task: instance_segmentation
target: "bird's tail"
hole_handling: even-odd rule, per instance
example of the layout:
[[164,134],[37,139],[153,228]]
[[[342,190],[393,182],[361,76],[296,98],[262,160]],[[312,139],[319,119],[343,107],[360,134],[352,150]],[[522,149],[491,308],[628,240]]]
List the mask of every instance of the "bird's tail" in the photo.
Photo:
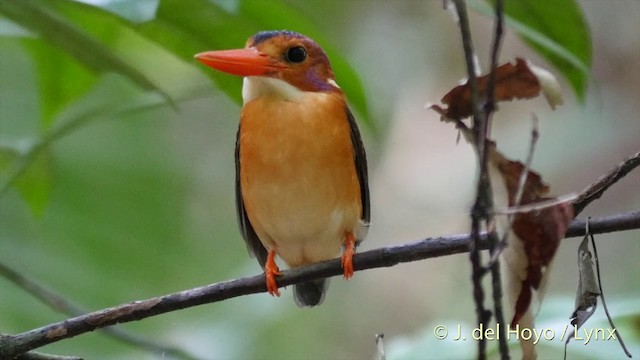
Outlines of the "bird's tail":
[[328,285],[328,279],[321,279],[308,282],[301,283],[294,285],[294,299],[296,303],[299,307],[312,307],[321,304],[324,299],[325,295]]

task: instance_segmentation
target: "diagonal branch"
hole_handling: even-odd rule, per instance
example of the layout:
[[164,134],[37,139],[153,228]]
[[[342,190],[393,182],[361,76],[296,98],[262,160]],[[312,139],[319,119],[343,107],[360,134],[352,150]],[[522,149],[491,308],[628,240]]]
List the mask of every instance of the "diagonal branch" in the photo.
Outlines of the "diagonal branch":
[[[88,312],[59,294],[46,288],[29,278],[16,271],[0,261],[0,275],[10,281],[53,309],[62,313],[68,316],[79,316]],[[183,350],[169,345],[158,343],[137,334],[129,332],[118,327],[109,327],[101,330],[107,335],[128,344],[156,354],[165,357],[176,358],[188,360],[197,360],[197,358]],[[42,356],[53,356],[48,354],[30,354],[32,359],[37,359],[39,355],[44,360],[46,358]]]
[[[118,119],[122,115],[155,108],[166,105],[167,101],[162,95],[150,90],[131,103],[122,104],[106,103],[95,106],[76,114],[69,118],[62,118],[57,125],[31,143],[26,150],[22,153],[5,169],[0,174],[0,198],[2,198],[14,184],[19,177],[24,174],[37,159],[58,140],[71,134],[85,126],[88,122],[93,121],[108,114],[112,115],[111,118]],[[197,90],[193,93],[174,100],[181,102],[200,98],[206,92]]]
[[637,152],[621,162],[613,169],[590,185],[580,193],[577,199],[573,201],[574,211],[576,215],[583,211],[591,202],[601,197],[607,189],[625,176],[634,169],[640,165],[640,152]]
[[36,352],[28,352],[17,357],[16,360],[83,360],[82,358],[73,356],[64,356],[47,354]]

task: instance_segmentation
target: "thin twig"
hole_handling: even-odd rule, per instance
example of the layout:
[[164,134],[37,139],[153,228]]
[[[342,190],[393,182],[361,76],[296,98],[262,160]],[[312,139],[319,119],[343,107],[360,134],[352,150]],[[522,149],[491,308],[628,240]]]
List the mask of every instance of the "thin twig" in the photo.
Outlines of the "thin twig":
[[[538,119],[536,115],[532,113],[532,125],[530,141],[527,157],[525,162],[525,166],[519,179],[518,189],[517,190],[513,206],[517,207],[520,206],[522,197],[524,193],[525,184],[533,161],[533,157],[535,153],[536,144],[539,138]],[[513,216],[509,216],[509,226],[506,231],[507,235],[510,230],[513,222]]]
[[[627,348],[622,338],[621,333],[617,329],[613,322],[612,318],[608,310],[606,303],[602,286],[599,263],[599,259],[593,234],[590,230],[588,235],[589,235],[592,245],[594,251],[596,271],[597,279],[599,288],[600,296],[602,300],[604,310],[611,327],[613,328],[617,335],[617,339],[628,358],[632,358],[631,354]],[[590,220],[588,217],[587,222],[590,228]]]
[[[46,288],[15,270],[0,261],[0,275],[10,281],[53,309],[62,313],[68,316],[79,316],[88,312],[88,311],[74,304],[62,296]],[[107,327],[102,330],[105,334],[130,345],[170,358],[175,358],[191,360],[199,359],[183,350],[171,346],[158,343],[136,334],[131,333],[117,327]]]
[[521,209],[520,205],[529,171],[532,163],[536,145],[539,137],[538,124],[538,118],[533,113],[532,120],[532,127],[530,141],[527,156],[523,170],[520,176],[513,206],[510,206],[507,210],[494,209],[494,215],[500,215],[509,214],[507,226],[503,231],[503,236],[495,250],[491,255],[491,257],[486,266],[485,269],[493,267],[499,260],[500,255],[507,245],[508,237],[511,231],[515,217],[514,215],[520,211],[514,211],[514,209]]
[[65,356],[48,354],[37,352],[28,352],[21,355],[14,360],[82,360],[82,357],[70,356]]
[[504,20],[503,16],[504,8],[503,0],[497,0],[495,6],[495,28],[492,40],[490,64],[490,71],[487,84],[486,95],[486,100],[484,106],[484,111],[487,117],[495,111],[495,95],[496,75],[495,71],[497,67],[498,59],[503,36],[503,30]]
[[[475,148],[477,152],[480,165],[478,178],[476,199],[471,212],[471,241],[469,247],[469,253],[472,270],[473,295],[475,306],[477,323],[479,327],[485,327],[490,319],[490,313],[485,307],[484,302],[485,296],[482,281],[483,274],[479,246],[482,220],[486,220],[486,195],[490,185],[487,175],[485,145],[487,124],[483,119],[480,104],[475,62],[475,56],[466,7],[464,0],[453,0],[457,12],[465,60],[471,93],[471,97],[473,112],[473,132]],[[478,359],[482,360],[486,358],[486,343],[483,337],[478,343]]]
[[[475,53],[470,30],[468,17],[464,0],[453,0],[458,16],[459,24],[460,28],[466,68],[469,78],[469,84],[471,91],[471,98],[472,104],[476,105],[479,104],[479,95],[477,78],[475,60],[474,61]],[[473,106],[473,117],[479,120],[481,113],[480,106]]]
[[[115,324],[139,320],[153,316],[208,303],[216,302],[245,295],[266,292],[264,274],[226,281],[140,301],[136,301],[69,319],[15,335],[0,336],[0,359],[11,358],[30,350],[68,338]],[[468,251],[471,238],[470,234],[460,234],[427,239],[400,245],[384,247],[359,253],[354,256],[354,267],[357,272],[368,269],[394,266],[400,263],[412,262],[424,259],[464,253]],[[334,276],[343,275],[340,259],[335,259],[285,271],[277,279],[277,283],[281,287],[312,280]],[[640,211],[594,219],[589,223],[593,234],[622,230],[640,229]],[[568,237],[584,236],[585,230],[584,221],[574,221],[567,232]],[[481,234],[480,249],[488,249],[486,234]],[[615,228],[608,224],[615,223]]]
[[574,213],[577,215],[584,210],[586,206],[596,199],[600,198],[605,191],[611,186],[624,177],[631,171],[640,165],[640,152],[637,152],[621,162],[613,169],[590,185],[580,193],[579,197],[573,202],[574,208]]
[[578,194],[571,193],[565,195],[559,196],[548,200],[544,200],[520,206],[514,206],[504,209],[497,209],[493,212],[498,215],[512,215],[522,213],[528,213],[534,211],[539,211],[564,203],[571,203],[578,198]]
[[[142,100],[133,104],[128,104],[122,105],[110,103],[102,104],[87,110],[70,118],[62,120],[59,125],[55,126],[46,133],[31,143],[29,147],[14,160],[0,175],[0,198],[5,195],[18,178],[28,170],[29,166],[31,166],[45,150],[49,148],[58,140],[70,134],[86,125],[90,122],[101,118],[106,114],[110,114],[112,119],[118,119],[123,115],[166,105],[168,105],[167,101],[162,95],[155,92],[148,92],[141,95]],[[204,92],[200,91],[192,93],[175,100],[179,102],[200,98]]]
[[[482,122],[484,142],[483,142],[481,162],[482,170],[486,175],[487,179],[484,188],[478,188],[478,191],[482,191],[486,198],[485,202],[486,210],[486,219],[487,224],[493,224],[495,221],[493,213],[493,198],[487,165],[488,157],[488,150],[485,144],[490,132],[492,115],[496,108],[495,99],[496,71],[500,49],[502,41],[504,20],[503,16],[504,8],[503,0],[497,0],[495,7],[495,28],[492,40],[491,52],[490,69],[486,93],[486,99],[483,109],[484,118]],[[492,279],[492,289],[494,310],[494,314],[497,324],[505,324],[502,306],[502,288],[501,271],[498,260],[490,266]],[[505,331],[505,327],[499,327],[498,337],[500,354],[502,359],[509,359],[509,350]],[[490,231],[489,242],[489,249],[491,257],[500,252],[500,244],[497,233]]]
[[[465,4],[461,1],[455,1],[456,9],[458,13],[465,58],[472,96],[474,145],[478,155],[479,173],[477,184],[476,197],[471,213],[471,233],[473,240],[470,251],[470,260],[472,264],[472,274],[474,299],[479,326],[485,325],[490,319],[490,314],[484,307],[484,292],[481,281],[485,272],[480,260],[479,251],[474,243],[478,242],[481,224],[493,224],[493,198],[488,169],[488,148],[486,144],[490,132],[492,115],[495,108],[495,72],[497,65],[499,52],[503,34],[503,0],[498,0],[495,7],[496,13],[495,29],[492,40],[491,63],[487,89],[484,91],[486,98],[481,100],[481,96],[477,84],[475,61],[476,57],[473,47]],[[493,304],[497,323],[503,323],[501,276],[498,262],[491,265]],[[508,347],[503,329],[498,335],[501,357],[505,359],[509,358]],[[497,251],[499,240],[497,234],[490,232],[489,237],[490,254],[492,255]],[[486,346],[483,338],[479,342],[478,358],[483,360],[486,356]]]

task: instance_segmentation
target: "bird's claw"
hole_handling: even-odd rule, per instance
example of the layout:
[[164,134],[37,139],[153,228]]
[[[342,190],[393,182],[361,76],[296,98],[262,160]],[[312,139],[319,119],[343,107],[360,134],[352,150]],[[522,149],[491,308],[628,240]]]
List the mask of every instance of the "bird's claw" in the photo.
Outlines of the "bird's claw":
[[342,255],[341,262],[344,273],[344,278],[348,280],[353,276],[354,272],[353,261],[353,257],[355,253],[355,237],[351,232],[346,235],[345,245],[345,249]]
[[271,250],[270,249],[264,271],[267,290],[270,295],[275,296],[280,296],[280,294],[276,280],[276,276],[282,275],[275,261],[275,251]]

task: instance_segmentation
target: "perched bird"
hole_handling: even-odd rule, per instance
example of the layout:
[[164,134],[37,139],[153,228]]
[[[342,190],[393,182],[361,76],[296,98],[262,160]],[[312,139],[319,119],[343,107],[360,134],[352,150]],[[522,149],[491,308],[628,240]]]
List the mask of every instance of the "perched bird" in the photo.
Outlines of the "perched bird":
[[[341,89],[337,84],[327,56],[317,43],[307,37],[291,31],[264,31],[249,38],[244,49],[203,52],[195,56],[199,61],[217,70],[244,77],[242,91],[243,105],[236,143],[236,198],[238,218],[242,235],[251,253],[256,256],[265,273],[267,289],[271,295],[280,295],[275,278],[281,273],[275,261],[276,254],[290,267],[296,267],[333,258],[339,255],[342,246],[342,265],[346,279],[353,275],[353,257],[356,246],[365,237],[370,218],[367,164],[365,152],[358,128]],[[328,280],[322,279],[294,285],[294,297],[298,306],[314,306],[322,303]]]

